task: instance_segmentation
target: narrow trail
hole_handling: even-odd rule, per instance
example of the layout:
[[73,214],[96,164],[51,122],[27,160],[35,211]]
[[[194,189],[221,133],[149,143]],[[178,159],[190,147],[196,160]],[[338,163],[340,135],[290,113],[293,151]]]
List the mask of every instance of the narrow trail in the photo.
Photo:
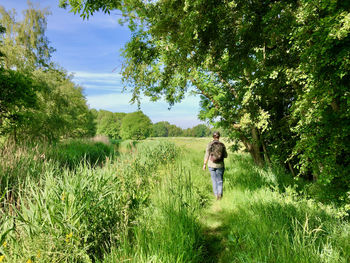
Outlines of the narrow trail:
[[232,213],[232,210],[228,208],[225,204],[228,201],[226,196],[222,200],[218,201],[214,200],[212,204],[204,212],[203,217],[201,217],[200,221],[203,227],[203,233],[205,245],[204,249],[206,252],[206,259],[205,263],[226,263],[228,259],[227,260],[226,254],[228,251],[228,244],[229,228],[225,219],[228,214]]
[[221,262],[220,258],[223,251],[224,236],[223,231],[224,226],[223,225],[222,219],[220,215],[221,207],[219,203],[214,203],[206,212],[206,213],[202,219],[204,240],[205,240],[205,248],[204,248],[207,253],[207,258],[206,262],[211,263],[217,262]]

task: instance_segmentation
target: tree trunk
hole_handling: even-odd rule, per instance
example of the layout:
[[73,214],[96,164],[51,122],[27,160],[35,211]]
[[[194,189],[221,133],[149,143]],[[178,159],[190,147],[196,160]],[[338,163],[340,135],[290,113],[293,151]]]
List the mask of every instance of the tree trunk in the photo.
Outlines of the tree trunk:
[[264,166],[264,160],[262,152],[264,152],[260,150],[261,147],[259,138],[258,133],[256,127],[252,127],[251,131],[253,139],[250,141],[244,134],[240,129],[240,125],[235,125],[237,126],[233,128],[236,128],[239,132],[240,136],[239,137],[240,139],[243,143],[247,150],[251,155],[254,161],[254,163],[260,166]]
[[290,162],[291,161],[287,161],[287,162],[289,169],[291,172],[294,178],[295,176],[296,178],[296,175],[293,167]]
[[263,141],[262,139],[261,142],[264,153],[264,158],[266,162],[267,162],[270,167],[271,165],[271,160],[269,156],[264,142]]
[[255,163],[260,166],[262,166],[264,163],[263,155],[260,149],[261,147],[260,141],[257,128],[254,125],[251,130],[252,132],[252,137],[253,139],[251,145],[252,145],[251,150],[251,154],[253,158]]

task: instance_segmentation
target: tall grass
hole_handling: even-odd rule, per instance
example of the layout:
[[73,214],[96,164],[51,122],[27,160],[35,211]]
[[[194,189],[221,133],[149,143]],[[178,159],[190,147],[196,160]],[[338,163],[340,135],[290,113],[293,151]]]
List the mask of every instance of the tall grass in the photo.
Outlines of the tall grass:
[[192,181],[191,174],[185,169],[178,166],[173,166],[171,171],[160,181],[160,185],[152,196],[150,205],[144,210],[133,229],[134,238],[132,242],[126,242],[116,251],[106,258],[105,262],[116,262],[121,258],[127,259],[132,262],[203,262],[203,257],[201,229],[197,216],[202,207],[201,203],[197,201],[201,198],[199,191],[194,191],[194,185]]
[[[6,247],[2,246],[0,252],[6,257],[6,262],[24,262],[31,260],[37,262],[91,262],[103,258],[113,245],[117,247],[123,240],[132,238],[129,233],[130,228],[143,207],[147,205],[150,190],[158,178],[155,174],[157,169],[162,163],[166,164],[167,160],[163,158],[161,162],[157,159],[151,158],[145,159],[146,155],[163,156],[158,152],[167,152],[166,158],[170,161],[176,157],[177,152],[173,145],[162,143],[153,147],[143,146],[132,154],[123,156],[113,160],[107,159],[102,167],[98,166],[93,167],[86,159],[71,169],[67,167],[62,167],[60,162],[47,162],[42,174],[35,180],[27,176],[18,190],[17,206],[5,200],[3,204],[0,233],[1,241],[6,243]],[[10,214],[4,212],[10,208],[14,211]]]
[[[106,158],[111,158],[117,153],[114,147],[101,143],[94,143],[89,141],[77,140],[72,140],[64,143],[53,145],[34,145],[36,146],[7,144],[0,149],[0,195],[4,195],[8,201],[15,202],[21,189],[26,188],[26,182],[34,182],[38,183],[43,174],[48,171],[57,175],[61,173],[60,169],[68,167],[71,169],[85,162],[93,166],[104,162]],[[52,166],[56,168],[51,169]]]
[[47,147],[45,157],[50,160],[57,162],[62,166],[71,168],[72,169],[79,165],[83,161],[87,162],[93,166],[94,165],[102,163],[106,158],[113,158],[117,153],[117,144],[116,147],[100,142],[95,142],[83,140],[71,140],[51,147]]
[[[52,155],[38,147],[31,150],[27,148],[14,151],[13,159],[1,160],[0,170],[10,177],[6,186],[1,185],[2,189],[14,191],[17,195],[14,200],[5,195],[1,196],[0,221],[0,262],[179,262],[329,262],[350,262],[350,224],[346,219],[344,211],[330,205],[323,204],[300,194],[298,186],[293,183],[294,179],[280,168],[256,168],[246,154],[230,154],[224,177],[224,198],[216,202],[211,192],[211,183],[208,171],[201,171],[206,140],[172,139],[181,149],[173,144],[162,140],[153,140],[137,143],[129,141],[120,143],[120,154],[112,155],[102,147],[96,150],[99,154],[94,153],[95,146],[83,148],[94,157],[86,158],[87,154],[66,145],[62,145],[58,153]],[[67,153],[76,151],[76,155]],[[96,161],[102,165],[95,165]]]
[[299,193],[297,185],[291,183],[292,178],[281,169],[259,169],[252,165],[250,158],[234,155],[225,174],[225,197],[219,205],[219,212],[211,214],[207,220],[207,225],[210,220],[219,222],[220,228],[220,243],[225,249],[219,254],[221,262],[331,262],[350,262],[350,257],[349,243],[350,239],[349,224],[342,210],[330,205],[325,205],[308,198]]

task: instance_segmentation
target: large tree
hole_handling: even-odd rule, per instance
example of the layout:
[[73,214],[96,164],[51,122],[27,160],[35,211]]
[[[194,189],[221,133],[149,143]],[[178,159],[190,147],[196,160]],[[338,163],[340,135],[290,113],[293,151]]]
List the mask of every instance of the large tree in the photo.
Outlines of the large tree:
[[349,137],[349,79],[350,1],[332,0],[289,0],[285,1],[241,0],[232,1],[222,0],[211,0],[148,1],[138,0],[118,1],[106,0],[86,1],[60,0],[63,6],[71,5],[72,9],[86,17],[101,9],[106,12],[115,9],[121,10],[133,34],[124,51],[125,62],[122,74],[133,91],[135,102],[142,93],[156,100],[163,97],[171,104],[181,101],[190,88],[202,96],[200,118],[214,120],[220,119],[220,124],[229,130],[231,138],[240,139],[258,164],[277,160],[288,167],[294,173],[296,168],[303,174],[310,174],[328,184],[334,179],[349,189],[349,158],[350,154]]
[[18,21],[15,11],[7,11],[0,5],[0,25],[2,25],[0,32],[0,91],[0,134],[16,139],[36,139],[54,141],[64,137],[77,137],[94,135],[93,117],[89,110],[82,92],[82,88],[74,84],[66,71],[53,64],[50,59],[53,51],[46,36],[46,16],[50,13],[46,10],[35,9],[29,1],[29,7],[23,13],[23,19]]
[[5,29],[1,51],[4,55],[3,64],[6,69],[15,68],[20,71],[24,71],[29,72],[34,70],[37,68],[48,68],[51,62],[50,59],[54,50],[54,48],[50,46],[50,43],[46,35],[47,17],[50,13],[47,9],[36,9],[30,1],[28,1],[28,8],[23,11],[23,18],[21,21],[17,21],[17,15],[15,11],[6,11],[4,7],[0,5],[0,23]]

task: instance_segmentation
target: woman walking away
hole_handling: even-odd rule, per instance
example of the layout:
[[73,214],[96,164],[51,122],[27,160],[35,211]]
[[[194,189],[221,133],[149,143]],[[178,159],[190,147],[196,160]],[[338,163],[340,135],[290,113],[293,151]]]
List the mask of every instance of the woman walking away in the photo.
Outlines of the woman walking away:
[[213,132],[213,140],[207,146],[205,155],[204,160],[203,170],[205,170],[207,165],[211,175],[214,195],[216,196],[217,200],[221,200],[223,193],[223,176],[225,168],[223,159],[227,157],[227,153],[225,145],[219,141],[220,137],[220,132]]

